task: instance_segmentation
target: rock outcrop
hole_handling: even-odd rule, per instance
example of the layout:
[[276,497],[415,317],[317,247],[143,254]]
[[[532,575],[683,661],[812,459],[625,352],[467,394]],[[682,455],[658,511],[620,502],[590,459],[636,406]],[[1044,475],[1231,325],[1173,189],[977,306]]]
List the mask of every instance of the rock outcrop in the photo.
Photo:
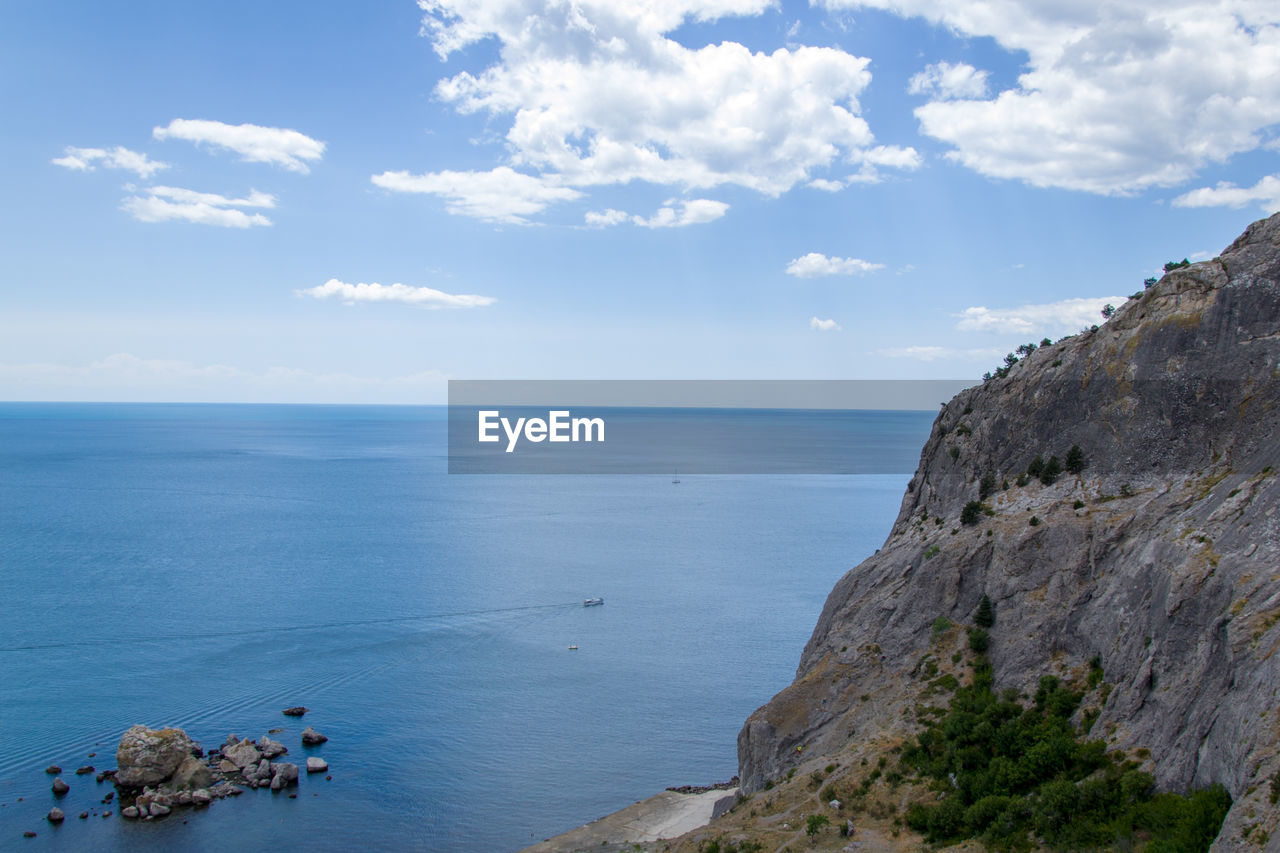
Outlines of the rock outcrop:
[[170,777],[187,758],[192,756],[197,746],[182,729],[168,728],[153,730],[141,725],[135,725],[126,731],[122,737],[117,752],[117,772],[115,778],[116,783],[122,787],[133,788],[156,784]]
[[[1109,682],[1093,730],[1117,749],[1139,750],[1161,788],[1179,790],[1221,782],[1234,800],[1214,850],[1249,850],[1280,838],[1271,781],[1280,768],[1280,416],[1280,219],[1280,215],[1255,223],[1218,258],[1174,270],[1124,305],[1101,327],[1034,350],[1003,375],[966,390],[944,406],[932,430],[889,537],[880,551],[844,576],[831,593],[801,658],[795,682],[750,716],[738,738],[743,787],[754,792],[815,755],[834,754],[853,740],[904,736],[916,730],[911,709],[920,692],[911,672],[927,651],[936,619],[968,621],[985,594],[996,606],[990,654],[997,686],[1027,690],[1044,673],[1080,674],[1095,657]],[[1082,449],[1084,469],[1041,479],[1022,477],[1036,457],[1064,464],[1072,445]]]

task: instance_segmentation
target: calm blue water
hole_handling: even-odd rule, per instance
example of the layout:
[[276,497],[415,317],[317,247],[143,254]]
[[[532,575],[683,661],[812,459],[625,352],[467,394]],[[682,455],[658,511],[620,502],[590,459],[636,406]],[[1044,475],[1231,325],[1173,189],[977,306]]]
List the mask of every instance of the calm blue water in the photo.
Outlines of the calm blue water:
[[[736,770],[736,732],[748,714],[788,682],[827,593],[838,576],[882,544],[909,476],[683,476],[681,485],[651,476],[447,476],[444,409],[392,407],[0,404],[0,850],[265,850],[305,843],[312,849],[509,850],[571,828],[666,787],[728,779]],[[180,725],[208,748],[232,732],[256,738],[276,726],[297,757],[299,729],[310,723],[332,739],[317,751],[330,762],[333,779],[303,778],[294,801],[262,790],[154,824],[77,817],[110,790],[72,772],[81,763],[112,768],[119,734],[131,724]],[[60,763],[73,791],[59,803],[70,818],[56,829],[42,819],[54,802],[43,767]],[[313,708],[302,723],[279,714],[292,703]],[[922,412],[917,427],[922,445],[932,416]],[[605,607],[582,608],[586,596],[604,596]]]

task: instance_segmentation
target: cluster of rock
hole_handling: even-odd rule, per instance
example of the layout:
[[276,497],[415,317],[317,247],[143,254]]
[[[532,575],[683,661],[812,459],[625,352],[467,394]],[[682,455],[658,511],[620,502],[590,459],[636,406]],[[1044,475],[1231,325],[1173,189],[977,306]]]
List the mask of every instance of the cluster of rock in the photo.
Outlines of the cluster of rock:
[[[123,734],[116,754],[117,768],[96,773],[96,783],[112,780],[119,792],[122,818],[151,820],[169,815],[177,807],[205,807],[215,800],[242,794],[246,788],[269,788],[275,792],[297,785],[300,769],[297,763],[273,761],[289,752],[285,744],[264,735],[256,741],[230,734],[220,747],[206,752],[179,727],[153,729],[137,724]],[[72,788],[60,775],[62,767],[51,764],[45,771],[55,777],[51,787],[53,794],[61,799]],[[303,746],[318,746],[329,739],[309,726],[300,734]],[[329,769],[326,760],[312,755],[305,760],[306,773],[323,773]],[[45,817],[55,826],[65,820],[64,810],[54,807]],[[82,776],[96,772],[93,766],[78,767],[76,774]],[[116,798],[117,791],[109,791],[101,802],[108,805]],[[290,708],[284,714],[299,717],[306,709]],[[112,811],[104,811],[102,817],[109,817]],[[79,815],[87,819],[88,811]]]
[[135,797],[133,805],[127,806],[121,809],[121,817],[133,819],[151,819],[168,815],[176,807],[201,807],[209,805],[213,800],[241,794],[243,790],[226,781],[220,781],[210,787],[175,791],[165,785],[155,789],[148,786],[143,788],[142,792]]
[[716,790],[733,790],[738,788],[740,783],[739,777],[735,775],[732,779],[726,782],[719,782],[708,785],[694,785],[670,786],[665,789],[668,791],[683,794],[701,794]]

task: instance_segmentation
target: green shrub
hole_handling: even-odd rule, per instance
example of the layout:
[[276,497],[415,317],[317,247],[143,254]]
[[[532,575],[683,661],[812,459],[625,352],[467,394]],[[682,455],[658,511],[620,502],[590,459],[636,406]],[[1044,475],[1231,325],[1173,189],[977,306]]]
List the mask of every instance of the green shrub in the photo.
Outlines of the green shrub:
[[954,460],[958,459],[960,455],[960,450],[958,446],[952,446],[949,450],[950,457]]
[[993,605],[989,597],[984,594],[980,601],[974,617],[974,623],[981,628],[991,628],[995,622],[995,617]]
[[1084,508],[1086,505],[1083,500],[1077,499],[1073,504],[1073,509],[1077,509],[1076,510]]
[[962,510],[960,518],[963,525],[975,525],[980,521],[983,513],[983,507],[980,501],[969,501]]
[[1029,850],[1040,845],[1058,850],[1121,849],[1189,853],[1207,850],[1232,802],[1220,785],[1185,795],[1152,793],[1152,779],[1118,753],[1107,752],[1104,742],[1083,740],[1069,722],[1081,698],[1052,675],[1040,679],[1033,706],[1023,707],[1012,690],[995,696],[989,664],[980,658],[975,663],[973,684],[957,689],[944,716],[924,721],[924,729],[902,752],[901,769],[932,781],[941,798],[934,805],[915,803],[905,813],[905,823],[935,843],[978,837],[989,850]]
[[1033,527],[1039,526],[1041,522],[1038,516],[1033,515],[1029,520],[1029,525]]
[[1039,475],[1040,481],[1045,485],[1052,485],[1061,473],[1062,469],[1060,460],[1055,456],[1051,456],[1047,463],[1045,463]]
[[979,486],[979,499],[984,500],[992,494],[996,488],[996,478],[993,473],[987,472],[981,479]]
[[977,654],[983,654],[989,649],[990,639],[988,631],[983,628],[971,628],[968,633],[969,648]]
[[1030,477],[1039,478],[1044,469],[1045,463],[1042,457],[1038,455],[1029,463],[1025,473]]
[[1065,467],[1067,471],[1073,474],[1080,474],[1086,466],[1086,461],[1082,449],[1077,445],[1072,445],[1066,456]]
[[807,817],[805,831],[808,836],[812,837],[817,835],[822,829],[830,823],[829,818],[824,814],[815,814]]

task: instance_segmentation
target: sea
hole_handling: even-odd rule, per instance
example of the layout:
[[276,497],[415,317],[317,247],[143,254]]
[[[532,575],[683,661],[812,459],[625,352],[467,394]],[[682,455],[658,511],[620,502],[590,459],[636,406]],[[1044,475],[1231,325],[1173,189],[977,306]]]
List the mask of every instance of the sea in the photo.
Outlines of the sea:
[[[885,540],[932,422],[932,412],[865,412],[828,419],[832,430],[898,453],[900,472],[874,474],[662,475],[450,475],[445,407],[0,403],[0,849],[98,851],[352,850],[511,851],[587,822],[671,786],[726,781],[736,773],[736,736],[746,716],[789,683],[831,586]],[[260,790],[150,822],[124,821],[92,775],[74,775],[77,767],[111,768],[120,734],[138,724],[181,727],[208,749],[232,733],[256,739],[275,729],[295,762],[320,754],[331,766],[283,795]],[[46,765],[59,764],[72,790],[60,799],[50,793]],[[330,738],[320,747],[303,749],[299,735],[308,724]],[[59,827],[43,819],[55,804],[68,815]],[[300,720],[280,713],[295,704],[312,709]]]

